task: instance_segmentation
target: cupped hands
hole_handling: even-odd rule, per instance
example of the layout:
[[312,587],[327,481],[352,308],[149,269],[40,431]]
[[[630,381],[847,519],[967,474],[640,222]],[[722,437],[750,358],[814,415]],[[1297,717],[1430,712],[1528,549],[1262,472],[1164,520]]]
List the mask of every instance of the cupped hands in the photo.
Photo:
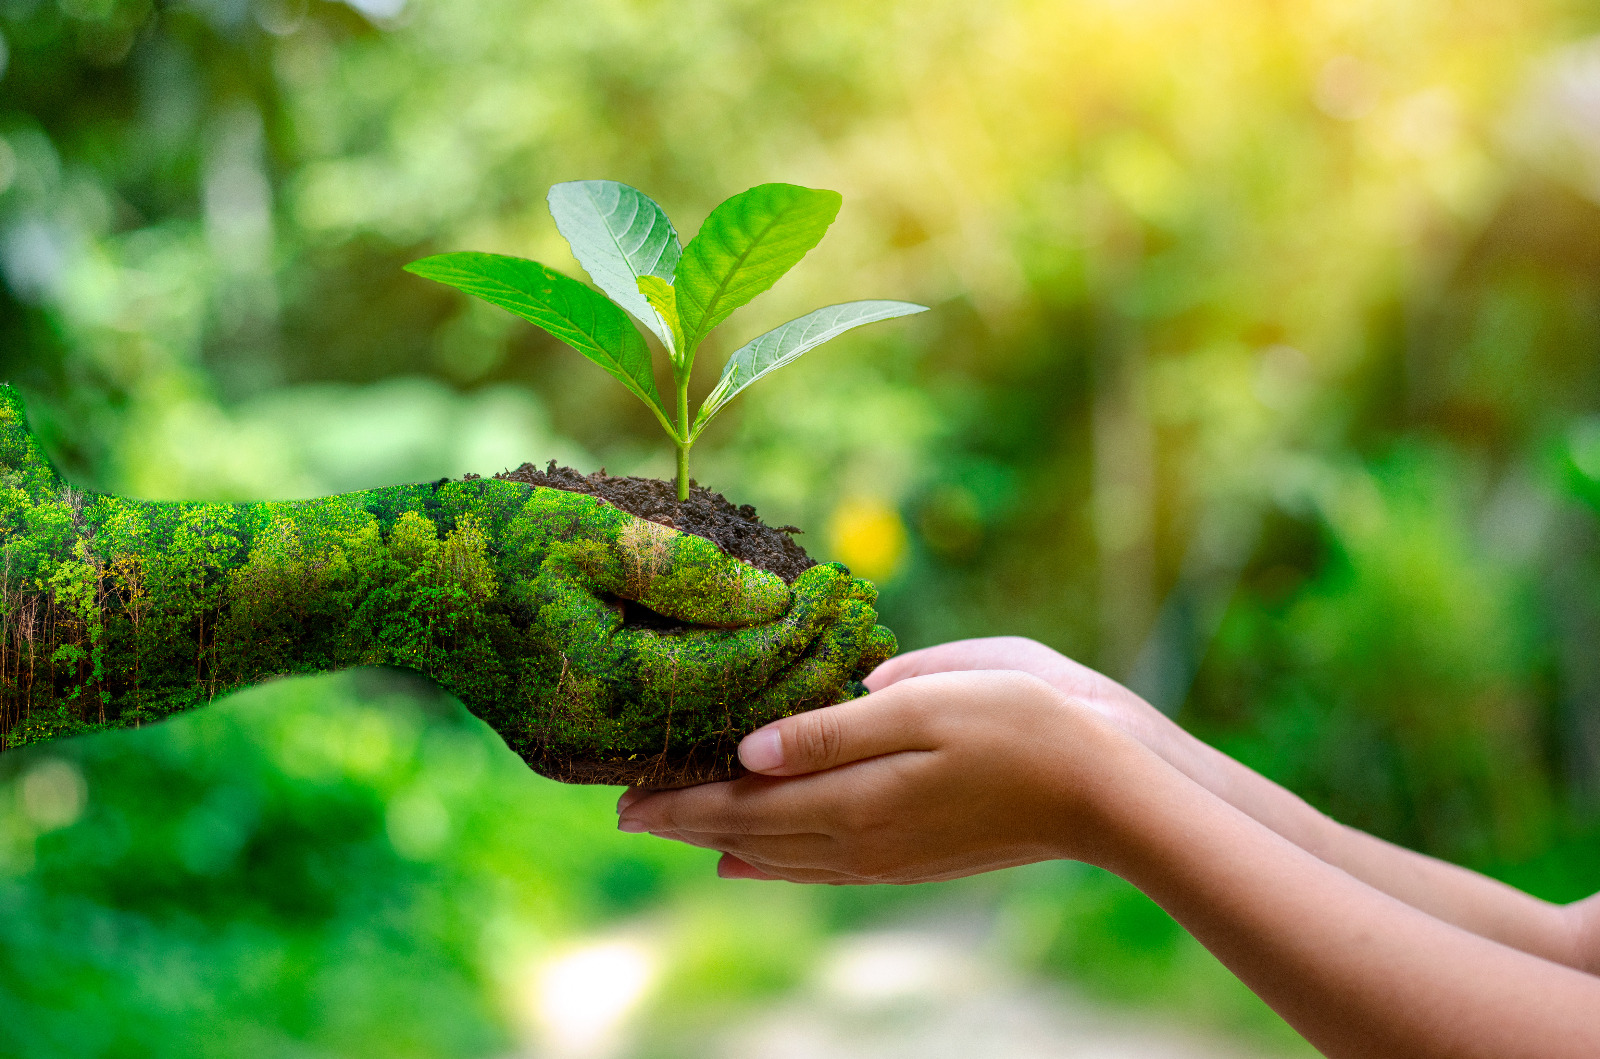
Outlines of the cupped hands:
[[898,675],[882,666],[868,685],[877,689],[861,699],[784,718],[746,736],[739,757],[751,774],[735,780],[672,791],[629,790],[619,800],[619,827],[626,832],[646,832],[723,852],[718,872],[725,877],[835,883],[906,883],[943,880],[1046,859],[1099,860],[1112,840],[1109,811],[1123,785],[1136,781],[1141,769],[1166,766],[1100,712],[1036,675],[1007,669]]

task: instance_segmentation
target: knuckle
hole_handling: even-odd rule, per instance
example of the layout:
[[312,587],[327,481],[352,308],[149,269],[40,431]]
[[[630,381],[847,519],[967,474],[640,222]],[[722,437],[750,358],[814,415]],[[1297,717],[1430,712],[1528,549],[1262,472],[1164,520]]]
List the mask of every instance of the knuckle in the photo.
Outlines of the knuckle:
[[717,822],[719,831],[735,836],[746,837],[753,833],[755,825],[755,815],[746,804],[736,803],[727,807]]
[[868,811],[860,802],[852,800],[836,809],[836,825],[840,833],[854,837],[859,837],[868,833],[874,825],[876,814]]
[[837,761],[842,750],[844,739],[843,725],[835,711],[824,708],[804,715],[802,722],[795,726],[795,743],[801,760],[808,765],[825,768],[829,767]]
[[852,598],[858,601],[869,608],[876,603],[878,596],[878,588],[873,582],[860,578],[852,578],[850,588]]
[[1022,697],[1050,692],[1054,690],[1050,684],[1034,674],[1018,670],[1006,670],[997,675],[997,681],[1008,697]]
[[873,777],[869,783],[853,785],[857,795],[842,800],[833,809],[834,832],[851,840],[873,844],[890,831],[888,821],[901,817],[904,809],[906,783],[894,773],[884,775],[880,774]]
[[895,719],[901,730],[910,735],[920,734],[925,737],[937,740],[948,734],[946,726],[950,719],[950,710],[943,707],[940,696],[922,693],[923,689],[910,689],[917,693],[907,694],[894,703],[897,714]]

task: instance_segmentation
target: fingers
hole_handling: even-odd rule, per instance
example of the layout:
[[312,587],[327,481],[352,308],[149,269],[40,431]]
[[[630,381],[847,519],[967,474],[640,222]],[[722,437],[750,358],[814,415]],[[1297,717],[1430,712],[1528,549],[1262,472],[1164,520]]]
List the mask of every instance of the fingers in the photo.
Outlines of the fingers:
[[696,629],[665,635],[648,628],[620,627],[609,633],[611,642],[632,659],[643,681],[659,683],[677,702],[708,695],[719,701],[738,701],[737,731],[747,731],[778,716],[845,698],[851,681],[891,650],[894,642],[887,630],[875,626],[875,613],[860,598],[860,584],[835,563],[807,570],[793,585],[792,604],[779,620],[739,629]]
[[668,837],[685,844],[733,855],[749,863],[758,864],[770,872],[775,869],[808,869],[820,864],[838,860],[839,856],[836,843],[829,837],[815,834],[764,836],[714,835],[680,831],[657,837]]
[[771,881],[779,881],[780,877],[762,870],[729,853],[724,853],[719,860],[717,867],[717,873],[720,878]]
[[781,616],[790,606],[791,589],[781,578],[728,555],[709,540],[638,520],[638,527],[624,531],[618,543],[630,584],[619,595],[634,599],[657,612],[688,623],[731,628],[769,622]]
[[947,671],[953,667],[948,654],[942,651],[948,644],[899,654],[889,658],[873,669],[863,680],[868,690],[876,692],[902,680],[930,673]]
[[1033,640],[1012,636],[1001,636],[959,640],[924,648],[890,658],[865,678],[866,687],[875,691],[909,678],[942,672],[1011,669],[1039,674],[1057,668],[1066,660],[1057,652]]
[[693,624],[732,628],[774,621],[791,608],[791,603],[805,596],[824,598],[836,603],[853,600],[870,607],[876,600],[877,590],[870,582],[850,577],[848,570],[838,563],[821,564],[804,571],[790,587],[781,578],[728,555],[707,539],[689,534],[681,534],[644,522],[649,529],[623,532],[620,539],[626,558],[627,583],[611,592],[638,601],[657,612]]
[[[734,862],[736,874],[721,874],[726,878],[780,878],[770,870],[802,868],[837,857],[832,837],[813,832],[764,834],[756,831],[772,830],[777,811],[774,806],[784,799],[758,797],[737,808],[717,804],[717,798],[738,785],[734,783],[704,785],[710,797],[683,799],[684,791],[659,792],[664,796],[650,814],[634,813],[619,821],[619,828],[631,833],[645,832],[696,847],[716,850],[724,854],[724,863]],[[632,788],[619,797],[619,814],[656,792]],[[787,805],[780,810],[785,827],[802,826],[796,805]],[[750,867],[759,861],[768,871]]]
[[816,869],[788,868],[749,862],[726,852],[719,861],[717,871],[720,878],[836,885],[857,884],[869,881],[850,877],[838,872]]
[[658,792],[643,792],[628,801],[619,814],[618,828],[629,833],[649,832],[661,835],[667,831],[708,835],[793,834],[811,831],[809,808],[804,792],[797,790],[792,782],[771,780],[764,777],[747,777],[736,780]]
[[806,655],[754,699],[750,715],[760,723],[801,710],[834,703],[861,693],[858,685],[851,693],[851,686],[895,650],[895,640],[889,630],[876,624],[876,614],[868,604],[855,599],[847,599],[838,606],[837,617],[825,627]]
[[735,877],[838,883],[909,882],[950,878],[1060,855],[1062,835],[1076,831],[1076,815],[1079,783],[1063,782],[1062,761],[1099,762],[1105,759],[1104,722],[1037,677],[1018,671],[937,673],[906,680],[861,699],[783,718],[750,735],[740,749],[745,766],[766,771],[728,783],[628,797],[618,824],[626,831],[645,831],[733,856],[724,866]]
[[709,540],[633,516],[596,497],[550,489],[536,489],[505,535],[514,552],[533,564],[523,576],[535,577],[541,556],[556,556],[579,569],[595,594],[638,601],[658,613],[689,624],[732,628],[774,621],[790,608],[790,589],[780,577],[729,556]]
[[[776,718],[861,694],[859,678],[895,649],[892,635],[878,625],[871,604],[876,590],[835,563],[809,568],[785,590],[785,611],[774,620],[738,628],[661,629],[625,622],[624,607],[605,594],[607,562],[593,559],[608,549],[592,538],[557,545],[525,592],[533,618],[527,635],[559,661],[562,686],[596,687],[595,706],[617,730],[627,733],[626,752],[653,755],[695,755],[716,772],[732,765],[734,747],[741,736]],[[694,616],[692,608],[676,607],[653,594],[692,566],[680,564],[640,595],[645,607]],[[684,556],[707,547],[717,563],[723,559],[708,542],[676,544]]]
[[[754,727],[778,715],[821,702],[836,702],[849,676],[836,673],[837,663],[826,671],[834,675],[831,683],[818,677],[809,702],[788,686],[799,662],[836,640],[843,607],[862,608],[865,604],[850,602],[851,580],[839,567],[821,567],[818,574],[797,579],[788,611],[775,621],[736,629],[696,629],[667,635],[648,628],[620,627],[611,634],[611,642],[631,659],[642,683],[663,690],[663,698],[678,703],[699,700],[738,703],[739,715],[729,736]],[[784,683],[786,695],[774,705],[772,689]]]
[[772,776],[797,776],[895,752],[935,749],[936,743],[924,697],[884,691],[859,699],[782,718],[746,736],[739,746],[740,762],[750,771]]

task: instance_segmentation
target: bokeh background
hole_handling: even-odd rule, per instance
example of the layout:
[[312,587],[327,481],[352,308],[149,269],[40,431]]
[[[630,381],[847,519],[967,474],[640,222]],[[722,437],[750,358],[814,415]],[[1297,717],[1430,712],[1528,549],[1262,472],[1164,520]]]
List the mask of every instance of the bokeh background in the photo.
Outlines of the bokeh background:
[[[157,498],[295,497],[555,459],[589,470],[667,475],[672,454],[648,414],[592,365],[524,323],[399,270],[411,258],[454,248],[514,252],[580,275],[542,204],[551,182],[599,176],[633,183],[664,204],[686,238],[724,196],[771,179],[841,190],[844,212],[818,251],[724,329],[735,343],[819,304],[870,296],[922,301],[936,311],[840,339],[747,393],[697,447],[695,476],[883,584],[882,614],[908,648],[973,634],[1028,634],[1123,679],[1204,736],[1350,823],[1566,901],[1600,886],[1600,43],[1600,5],[1580,0],[811,0],[0,0],[0,375],[21,387],[51,454],[81,486]],[[612,832],[611,790],[561,787],[532,775],[455,703],[400,673],[368,672],[271,684],[167,725],[0,755],[0,1054],[37,1056],[1309,1055],[1293,1034],[1142,896],[1101,872],[1050,864],[937,887],[848,891],[715,881],[711,856]],[[731,346],[702,355],[702,394]]]

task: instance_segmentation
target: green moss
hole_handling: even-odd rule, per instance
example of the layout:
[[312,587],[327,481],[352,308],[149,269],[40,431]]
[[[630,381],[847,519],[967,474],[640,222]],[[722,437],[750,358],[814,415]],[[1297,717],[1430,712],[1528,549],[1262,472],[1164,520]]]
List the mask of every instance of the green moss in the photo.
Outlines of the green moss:
[[[857,695],[861,677],[895,649],[892,636],[875,622],[873,587],[834,564],[810,569],[793,584],[722,554],[710,541],[640,520],[592,496],[487,479],[391,487],[307,501],[234,504],[152,502],[75,492],[65,485],[29,433],[16,391],[0,385],[0,739],[9,747],[102,728],[148,723],[274,676],[368,665],[398,665],[424,673],[457,696],[535,768],[561,779],[681,782],[726,774],[739,736],[770,719]],[[693,627],[673,632],[627,625],[626,600]]]

